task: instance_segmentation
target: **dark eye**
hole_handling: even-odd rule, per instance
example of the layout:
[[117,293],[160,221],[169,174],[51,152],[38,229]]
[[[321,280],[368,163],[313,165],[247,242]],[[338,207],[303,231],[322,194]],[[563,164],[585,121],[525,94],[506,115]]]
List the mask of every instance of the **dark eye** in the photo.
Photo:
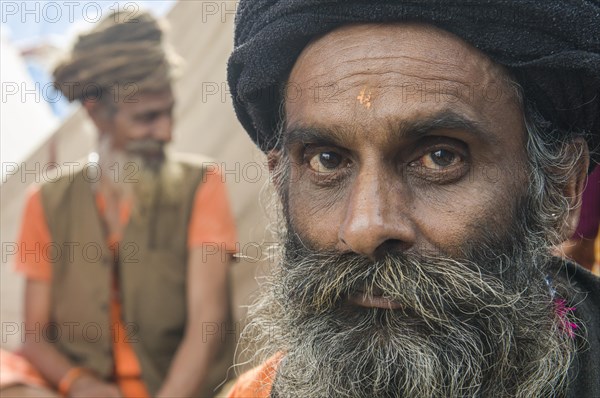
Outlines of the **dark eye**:
[[443,149],[438,149],[423,156],[419,161],[421,166],[430,169],[441,169],[452,166],[461,161],[461,157],[453,152]]
[[144,113],[140,114],[135,117],[136,120],[142,123],[152,123],[154,122],[164,114],[170,115],[169,113],[160,111],[151,111]]
[[334,171],[342,165],[343,160],[344,162],[344,157],[339,154],[335,152],[327,151],[329,152],[321,152],[317,154],[310,158],[309,163],[310,167],[316,172],[321,173],[328,173]]
[[152,112],[145,115],[144,114],[143,120],[146,122],[152,122],[157,119],[160,115],[160,113],[158,112]]

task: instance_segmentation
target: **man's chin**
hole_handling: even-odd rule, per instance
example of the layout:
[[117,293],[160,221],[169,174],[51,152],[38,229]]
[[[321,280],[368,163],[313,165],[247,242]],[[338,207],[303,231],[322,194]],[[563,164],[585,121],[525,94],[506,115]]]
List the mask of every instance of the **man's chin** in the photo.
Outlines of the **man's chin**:
[[399,302],[395,300],[389,299],[383,296],[379,295],[370,295],[359,292],[351,295],[348,300],[349,304],[360,307],[367,308],[377,308],[387,310],[399,310],[403,308],[403,305]]
[[153,151],[151,152],[133,152],[129,154],[130,158],[135,160],[136,163],[140,165],[143,169],[149,171],[153,173],[158,173],[164,164],[166,159],[165,153],[162,151]]
[[408,341],[418,339],[428,340],[433,336],[447,335],[451,333],[445,326],[428,321],[406,306],[395,309],[357,305],[348,301],[325,314],[311,314],[297,318],[298,323],[292,326],[302,334],[309,337],[317,329],[320,337],[333,342],[339,337],[338,333],[342,332],[348,340],[356,341],[357,345],[346,347],[350,350],[347,354],[349,355],[360,346],[366,347],[372,345],[382,348],[386,347],[393,352],[393,345],[400,341]]
[[[271,287],[254,313],[257,327],[267,326],[269,342],[289,355],[278,373],[275,389],[282,397],[329,396],[454,396],[548,396],[548,392],[563,385],[573,350],[571,341],[556,333],[555,321],[548,309],[550,298],[542,269],[533,266],[536,252],[528,250],[523,242],[519,256],[495,255],[490,258],[489,253],[503,254],[503,245],[488,248],[485,257],[460,260],[438,256],[421,256],[397,253],[375,262],[353,254],[312,252],[288,239],[283,258],[285,265],[272,275]],[[500,278],[497,269],[514,271],[512,278]]]

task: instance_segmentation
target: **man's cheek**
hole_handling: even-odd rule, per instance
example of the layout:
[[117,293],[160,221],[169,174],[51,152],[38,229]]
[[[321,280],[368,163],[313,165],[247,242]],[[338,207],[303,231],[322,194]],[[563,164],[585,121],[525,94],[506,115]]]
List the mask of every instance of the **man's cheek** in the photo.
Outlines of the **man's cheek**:
[[430,193],[426,195],[421,192],[417,197],[413,211],[413,215],[418,233],[418,241],[415,245],[419,250],[459,258],[465,248],[475,246],[480,240],[482,230],[505,228],[506,216],[511,212],[503,201],[503,196],[495,195],[495,199],[489,191],[479,189],[467,189],[463,188],[454,190],[449,188],[439,190],[436,194]]
[[469,221],[465,215],[462,216],[456,213],[442,213],[434,214],[430,211],[425,211],[420,213],[416,220],[417,238],[414,248],[417,252],[443,256],[449,256],[455,258],[459,257],[461,250],[465,245],[470,237],[468,230],[469,226]]
[[306,189],[306,190],[301,189],[303,184],[301,184],[290,190],[289,201],[289,222],[296,233],[305,241],[315,248],[324,249],[333,249],[338,243],[339,230],[343,220],[343,201],[331,196],[339,196],[336,194]]

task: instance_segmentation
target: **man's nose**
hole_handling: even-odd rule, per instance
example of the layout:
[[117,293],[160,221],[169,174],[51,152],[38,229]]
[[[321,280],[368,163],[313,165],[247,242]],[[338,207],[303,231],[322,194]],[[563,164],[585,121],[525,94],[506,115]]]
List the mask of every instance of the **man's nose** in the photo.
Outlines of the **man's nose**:
[[399,184],[393,184],[391,178],[400,178],[397,176],[393,177],[385,174],[373,173],[361,173],[354,181],[346,207],[345,216],[339,231],[339,239],[344,249],[373,258],[376,258],[387,251],[407,250],[415,244],[416,232],[409,213],[410,206],[408,196],[403,193],[404,188]]
[[152,138],[156,140],[166,142],[170,142],[172,137],[173,120],[171,115],[164,114],[159,117],[154,122],[150,133]]

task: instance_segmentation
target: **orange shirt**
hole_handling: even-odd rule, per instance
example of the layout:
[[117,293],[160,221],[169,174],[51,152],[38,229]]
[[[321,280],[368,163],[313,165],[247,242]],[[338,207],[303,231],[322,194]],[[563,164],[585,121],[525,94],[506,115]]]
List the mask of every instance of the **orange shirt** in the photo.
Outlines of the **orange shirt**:
[[256,367],[241,375],[228,395],[228,398],[269,398],[271,394],[272,386],[275,376],[277,367],[283,357],[283,353],[278,353],[271,357],[264,363]]
[[[205,242],[218,242],[227,252],[236,252],[236,236],[234,220],[229,207],[225,184],[218,172],[206,173],[204,180],[195,193],[194,204],[188,230],[188,249],[199,247]],[[35,187],[29,194],[22,223],[15,266],[18,271],[23,273],[27,278],[50,282],[52,277],[51,263],[42,255],[44,248],[51,244],[52,240],[42,205],[39,187]],[[125,397],[145,397],[149,396],[140,378],[141,374],[139,363],[131,346],[125,339],[118,337],[127,335],[121,319],[121,306],[116,294],[112,294],[111,310],[112,330],[119,334],[113,339],[113,350],[116,380]],[[124,226],[129,221],[130,207],[126,205],[120,208],[120,221]],[[96,205],[100,214],[104,214],[105,206],[104,198],[99,192],[96,196]],[[111,236],[106,238],[108,246],[113,249],[120,240],[121,236]]]

